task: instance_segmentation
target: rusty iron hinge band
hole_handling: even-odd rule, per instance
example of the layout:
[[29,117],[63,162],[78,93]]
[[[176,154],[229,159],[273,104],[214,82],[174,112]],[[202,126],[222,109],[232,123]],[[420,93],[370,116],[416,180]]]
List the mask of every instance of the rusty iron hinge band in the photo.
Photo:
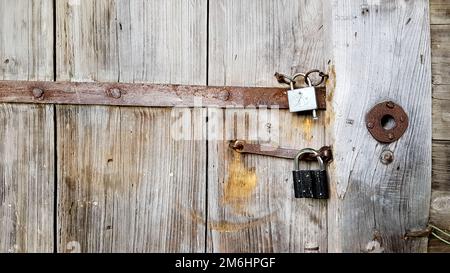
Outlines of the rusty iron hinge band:
[[[89,105],[141,106],[158,107],[211,107],[224,108],[228,107],[269,106],[275,106],[284,109],[288,108],[286,89],[273,87],[219,87],[184,85],[125,83],[71,82],[17,81],[0,81],[0,102],[17,103],[35,103]],[[319,109],[326,109],[326,101],[325,88],[316,88]],[[200,98],[202,103],[198,106]]]
[[[291,149],[276,147],[269,147],[258,144],[247,143],[246,141],[242,140],[234,140],[229,143],[230,148],[237,152],[245,154],[254,154],[274,157],[290,159],[294,159],[296,155],[301,151],[296,149]],[[332,154],[330,146],[324,146],[318,150],[318,152],[323,161],[327,163],[332,161]],[[301,160],[312,161],[317,161],[316,157],[312,154],[306,154]]]

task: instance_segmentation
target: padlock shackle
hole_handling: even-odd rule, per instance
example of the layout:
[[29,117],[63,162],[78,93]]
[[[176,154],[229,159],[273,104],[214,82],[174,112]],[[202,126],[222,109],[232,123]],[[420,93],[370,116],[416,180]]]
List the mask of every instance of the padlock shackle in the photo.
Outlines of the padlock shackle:
[[292,76],[290,84],[291,85],[291,89],[293,89],[295,81],[296,78],[300,76],[304,78],[305,82],[306,84],[307,82],[308,87],[313,87],[311,79],[304,73],[300,73],[302,72],[298,73],[297,73]]
[[302,158],[305,154],[313,154],[317,159],[319,164],[320,170],[325,170],[324,162],[323,161],[318,151],[314,149],[310,148],[305,148],[301,150],[300,150],[298,154],[295,156],[294,161],[294,168],[295,170],[299,170],[299,163]]

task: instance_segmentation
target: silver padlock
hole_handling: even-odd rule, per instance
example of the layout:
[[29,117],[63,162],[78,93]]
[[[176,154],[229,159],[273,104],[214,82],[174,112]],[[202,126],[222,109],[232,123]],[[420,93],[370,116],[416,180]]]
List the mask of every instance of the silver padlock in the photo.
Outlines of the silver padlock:
[[298,73],[293,76],[291,82],[290,80],[290,84],[291,90],[287,91],[289,108],[290,112],[312,111],[313,117],[315,119],[317,119],[317,115],[316,111],[318,108],[316,95],[315,88],[312,84],[311,80],[307,76],[304,81],[308,83],[308,87],[306,87],[295,89],[294,84],[295,78],[300,76],[305,77],[305,74],[301,73]]

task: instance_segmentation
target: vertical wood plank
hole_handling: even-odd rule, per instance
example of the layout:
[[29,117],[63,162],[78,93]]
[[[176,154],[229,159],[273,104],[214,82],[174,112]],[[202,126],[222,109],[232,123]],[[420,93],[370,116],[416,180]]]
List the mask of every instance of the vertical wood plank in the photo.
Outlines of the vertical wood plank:
[[450,24],[450,1],[446,0],[430,0],[430,20],[431,24]]
[[[313,121],[310,115],[303,116],[275,110],[260,110],[248,108],[222,110],[210,109],[208,115],[208,230],[207,251],[212,252],[301,252],[313,250],[323,252],[327,251],[326,201],[294,199],[292,176],[293,161],[252,155],[240,155],[228,149],[228,141],[235,138],[297,149],[307,147],[319,148],[324,145],[324,115],[317,121]],[[275,72],[291,73],[304,71],[315,68],[324,69],[325,63],[322,53],[322,1],[256,1],[218,0],[210,2],[209,21],[209,85],[273,86],[277,84],[273,76]]]
[[[430,222],[434,225],[445,230],[450,230],[450,155],[449,157],[450,149],[450,141],[433,141],[433,155],[432,182],[433,180],[430,210]],[[428,252],[450,252],[450,247],[446,244],[431,235],[428,247]]]
[[441,84],[450,85],[450,56],[449,52],[450,48],[450,23],[445,25],[431,25],[431,35],[432,57],[433,83],[434,84]]
[[[407,231],[424,229],[427,225],[429,212],[431,177],[431,82],[429,12],[428,1],[390,1],[332,1],[332,5],[325,6],[328,52],[332,60],[330,70],[331,77],[328,87],[333,97],[327,112],[331,122],[329,139],[334,146],[335,159],[330,169],[331,173],[333,194],[328,207],[329,251],[375,252],[426,252],[427,238],[404,240],[404,235]],[[385,100],[392,100],[403,106],[409,117],[409,128],[398,141],[388,145],[380,144],[369,135],[365,123],[365,114],[374,104]],[[387,149],[394,152],[394,160],[391,165],[380,164],[380,153]],[[346,119],[355,120],[352,124],[347,124]]]
[[[87,252],[204,252],[205,236],[206,140],[197,134],[205,130],[205,120],[192,118],[198,110],[184,109],[58,106],[58,198],[59,218],[58,250],[62,252],[80,251]],[[104,81],[206,84],[206,0],[184,1],[179,0],[163,1],[110,1],[68,0],[57,1],[58,79],[77,81],[83,80]],[[188,120],[181,125],[190,131],[179,138],[179,128],[173,123],[180,120],[179,113]]]
[[[430,222],[443,229],[450,230],[449,214],[450,186],[450,112],[450,79],[449,72],[450,57],[449,53],[450,47],[450,1],[444,0],[430,0],[431,40],[432,67],[433,83],[433,134],[432,189],[430,213]],[[428,249],[431,252],[450,252],[450,246],[431,235],[429,242]]]
[[[54,189],[53,106],[9,104],[0,104],[0,252],[51,252],[53,248],[53,197]],[[53,80],[53,74],[53,34],[52,19],[53,9],[51,0],[32,0],[0,1],[0,79],[7,80]]]

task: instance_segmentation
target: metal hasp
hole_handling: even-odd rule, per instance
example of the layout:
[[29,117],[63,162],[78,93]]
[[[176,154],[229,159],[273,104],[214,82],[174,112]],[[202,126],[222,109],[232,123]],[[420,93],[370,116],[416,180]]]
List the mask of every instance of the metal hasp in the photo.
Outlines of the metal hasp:
[[[263,146],[259,144],[254,144],[248,143],[243,140],[234,140],[230,142],[229,147],[235,151],[240,153],[247,154],[254,154],[275,157],[279,158],[294,159],[299,154],[300,150],[294,149],[283,148],[277,147]],[[333,158],[331,148],[330,146],[324,146],[318,150],[318,154],[325,163],[331,162]],[[307,153],[302,156],[302,161],[317,161],[317,155]]]
[[408,117],[402,107],[395,103],[391,101],[386,101],[376,105],[367,113],[366,118],[366,126],[373,137],[378,141],[382,143],[389,143],[397,141],[404,133],[408,127]]
[[[287,89],[275,87],[200,86],[190,85],[162,84],[132,83],[76,82],[21,81],[0,81],[0,103],[20,103],[53,104],[96,105],[131,106],[160,107],[212,107],[217,108],[238,107],[276,107],[280,109],[288,109]],[[318,109],[326,109],[325,87],[316,87],[316,93]]]

